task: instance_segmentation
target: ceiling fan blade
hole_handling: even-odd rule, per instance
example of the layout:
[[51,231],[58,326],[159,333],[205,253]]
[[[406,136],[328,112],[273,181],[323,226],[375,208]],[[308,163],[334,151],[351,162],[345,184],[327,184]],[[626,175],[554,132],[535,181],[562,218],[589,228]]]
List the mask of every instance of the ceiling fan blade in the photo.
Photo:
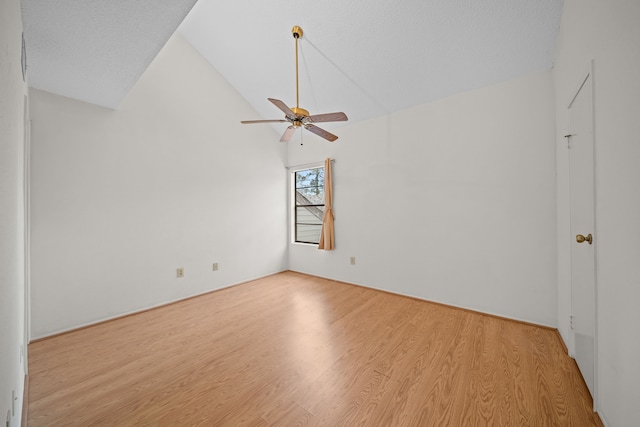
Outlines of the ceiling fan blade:
[[332,142],[338,139],[339,138],[335,135],[325,130],[311,124],[307,124],[306,123],[305,128],[311,132],[331,142]]
[[246,124],[265,123],[278,123],[287,122],[287,120],[281,119],[275,119],[271,120],[247,120],[241,121],[242,124]]
[[285,131],[282,136],[280,140],[282,142],[288,142],[292,137],[296,130],[296,127],[292,126],[289,126]]
[[269,98],[267,99],[271,102],[282,111],[284,112],[286,116],[292,119],[296,119],[296,114],[282,101],[277,99]]
[[345,113],[341,112],[333,112],[335,113],[330,113],[314,115],[308,116],[309,121],[317,123],[322,122],[330,122],[343,121],[347,121],[348,119]]

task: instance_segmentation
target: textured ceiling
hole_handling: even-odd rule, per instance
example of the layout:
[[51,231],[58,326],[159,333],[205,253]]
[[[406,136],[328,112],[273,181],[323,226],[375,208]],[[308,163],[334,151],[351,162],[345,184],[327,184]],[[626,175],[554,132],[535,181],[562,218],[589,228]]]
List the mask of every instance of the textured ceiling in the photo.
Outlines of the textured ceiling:
[[[256,110],[256,116],[237,119],[282,118],[282,113],[267,101],[267,96],[280,99],[295,107],[295,51],[291,28],[298,24],[305,31],[300,43],[300,106],[315,114],[344,110],[351,123],[550,68],[553,64],[555,44],[562,10],[562,0],[380,0],[368,1],[249,0],[227,1],[199,0],[178,29]],[[80,1],[64,0],[55,2],[23,0],[25,30],[29,53],[29,79],[32,86],[74,98],[112,107],[117,105],[183,18],[194,1]]]
[[258,118],[281,118],[281,113],[265,99],[271,97],[281,99],[290,106],[295,106],[294,40],[290,31],[295,24],[301,26],[305,32],[300,44],[300,106],[314,114],[343,110],[353,122],[425,103],[454,94],[500,82],[552,67],[562,8],[562,0],[386,0],[364,1],[325,0],[321,1],[291,0],[252,0],[219,2],[200,0],[178,29],[258,112]]
[[167,41],[197,0],[174,0],[170,1],[154,0],[57,0],[53,1],[33,0],[22,0],[22,11],[27,54],[29,86],[107,107],[116,108]]

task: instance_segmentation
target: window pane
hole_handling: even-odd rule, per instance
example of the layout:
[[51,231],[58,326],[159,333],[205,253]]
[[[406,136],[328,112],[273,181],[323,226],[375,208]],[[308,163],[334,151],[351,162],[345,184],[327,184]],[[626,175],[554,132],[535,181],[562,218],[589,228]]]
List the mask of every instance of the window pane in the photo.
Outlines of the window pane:
[[295,172],[296,205],[315,204],[324,204],[324,167],[309,169]]
[[296,172],[296,188],[299,188],[313,186],[324,186],[324,167],[319,167],[321,168],[309,169]]
[[324,204],[324,187],[307,187],[307,188],[296,189],[296,205],[319,204]]
[[296,224],[322,224],[323,219],[324,215],[324,206],[297,206],[296,209]]
[[296,241],[301,242],[315,243],[319,243],[322,225],[307,225],[299,224],[296,228]]
[[294,219],[295,223],[295,241],[306,243],[319,243],[324,211],[325,194],[324,191],[324,166],[315,168],[297,171],[294,173],[295,185],[294,195],[295,203]]

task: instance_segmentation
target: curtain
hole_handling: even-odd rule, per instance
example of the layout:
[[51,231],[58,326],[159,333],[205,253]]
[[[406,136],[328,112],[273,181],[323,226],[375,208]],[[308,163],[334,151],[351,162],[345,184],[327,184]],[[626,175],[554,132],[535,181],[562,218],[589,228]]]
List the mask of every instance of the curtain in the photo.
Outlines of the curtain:
[[325,183],[324,187],[325,195],[325,208],[319,244],[318,249],[325,250],[335,250],[334,216],[332,206],[332,175],[331,166],[332,162],[330,158],[325,159]]

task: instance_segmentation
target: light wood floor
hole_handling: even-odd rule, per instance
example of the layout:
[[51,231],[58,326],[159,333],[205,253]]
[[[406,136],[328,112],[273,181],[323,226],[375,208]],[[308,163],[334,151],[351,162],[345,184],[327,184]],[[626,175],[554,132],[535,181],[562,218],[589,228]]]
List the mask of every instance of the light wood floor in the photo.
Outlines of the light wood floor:
[[567,356],[555,331],[543,328],[291,272],[287,272],[160,308],[36,342],[29,346],[30,374],[28,416],[29,426],[368,426],[577,426],[603,425],[591,409],[592,401],[574,362]]

